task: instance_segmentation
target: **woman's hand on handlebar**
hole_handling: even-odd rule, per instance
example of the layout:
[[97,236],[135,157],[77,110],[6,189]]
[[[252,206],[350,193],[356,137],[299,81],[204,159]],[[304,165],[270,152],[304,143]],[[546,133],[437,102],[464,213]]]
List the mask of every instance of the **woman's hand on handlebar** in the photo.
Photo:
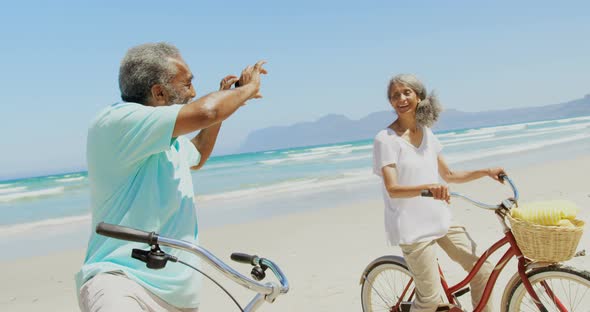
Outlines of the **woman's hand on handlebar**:
[[487,173],[489,177],[503,184],[504,182],[503,178],[502,177],[507,175],[503,168],[499,167],[497,168],[491,168],[487,169]]
[[427,189],[429,190],[432,195],[433,199],[440,200],[442,200],[450,204],[450,198],[451,200],[450,192],[448,186],[441,184],[430,184]]

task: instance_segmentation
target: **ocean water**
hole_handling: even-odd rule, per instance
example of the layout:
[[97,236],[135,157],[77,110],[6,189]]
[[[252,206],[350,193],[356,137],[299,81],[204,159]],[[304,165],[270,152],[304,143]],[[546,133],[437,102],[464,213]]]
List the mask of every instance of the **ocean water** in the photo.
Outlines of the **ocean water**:
[[[372,153],[372,139],[365,140],[308,147],[301,147],[242,154],[212,157],[203,169],[193,173],[195,190],[199,207],[216,207],[216,211],[203,211],[206,220],[216,220],[211,215],[217,213],[226,216],[210,223],[221,224],[239,211],[255,211],[271,198],[280,198],[264,210],[273,215],[311,208],[297,199],[305,196],[314,200],[322,201],[320,193],[333,189],[350,188],[375,183],[376,179],[371,173]],[[540,153],[552,146],[569,146],[590,154],[590,116],[581,117],[441,132],[436,134],[443,145],[446,159],[450,164],[463,164],[485,158],[501,158],[526,153]],[[66,224],[76,224],[89,219],[89,188],[87,172],[78,172],[0,182],[0,235],[28,232],[34,232],[36,228]],[[369,196],[380,196],[375,192]]]

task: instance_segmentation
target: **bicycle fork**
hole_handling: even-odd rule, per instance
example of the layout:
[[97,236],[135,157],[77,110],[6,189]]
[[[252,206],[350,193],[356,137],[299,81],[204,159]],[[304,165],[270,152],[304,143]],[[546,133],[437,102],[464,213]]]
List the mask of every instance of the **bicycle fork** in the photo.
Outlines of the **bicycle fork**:
[[[532,298],[534,303],[541,312],[548,312],[547,308],[543,305],[529,280],[525,270],[525,262],[524,257],[520,256],[518,260],[518,273],[525,288],[527,292]],[[539,282],[547,294],[552,300],[556,305],[560,312],[567,312],[567,309],[559,299],[553,292],[549,286],[545,281]]]

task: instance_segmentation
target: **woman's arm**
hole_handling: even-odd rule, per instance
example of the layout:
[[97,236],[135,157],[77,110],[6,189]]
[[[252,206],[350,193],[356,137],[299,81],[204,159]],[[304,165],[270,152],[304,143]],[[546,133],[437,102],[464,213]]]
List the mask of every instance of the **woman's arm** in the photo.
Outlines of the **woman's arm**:
[[433,195],[434,199],[449,201],[450,199],[450,194],[447,186],[439,184],[429,184],[409,186],[397,184],[397,170],[395,164],[390,164],[382,168],[383,182],[388,193],[391,198],[407,198],[419,196],[423,190],[429,190]]
[[438,156],[438,165],[439,175],[448,183],[463,183],[478,179],[482,177],[488,176],[499,182],[503,183],[504,182],[500,179],[500,175],[505,174],[503,168],[493,168],[481,169],[469,171],[454,171],[449,167],[441,153]]

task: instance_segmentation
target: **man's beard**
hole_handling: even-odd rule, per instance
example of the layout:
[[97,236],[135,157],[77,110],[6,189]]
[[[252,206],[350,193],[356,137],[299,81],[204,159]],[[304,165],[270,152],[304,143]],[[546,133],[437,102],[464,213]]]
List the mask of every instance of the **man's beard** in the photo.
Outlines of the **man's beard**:
[[183,96],[178,93],[174,88],[170,86],[166,86],[165,88],[169,95],[169,101],[168,105],[179,104],[185,104],[189,103],[192,98],[193,97],[187,96]]

